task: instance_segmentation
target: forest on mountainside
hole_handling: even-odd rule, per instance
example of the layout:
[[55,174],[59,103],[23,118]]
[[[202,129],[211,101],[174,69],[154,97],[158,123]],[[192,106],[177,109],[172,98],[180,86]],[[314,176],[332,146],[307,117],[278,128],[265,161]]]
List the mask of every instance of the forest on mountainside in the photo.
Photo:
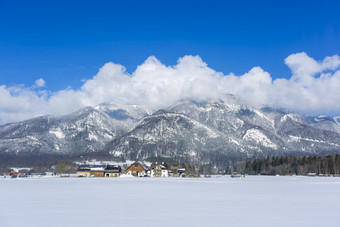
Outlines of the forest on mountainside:
[[335,175],[340,176],[340,155],[330,155],[325,157],[309,156],[291,156],[269,157],[263,159],[259,159],[243,162],[238,164],[227,170],[227,173],[234,172],[242,173],[252,175],[278,175],[276,174],[283,175]]

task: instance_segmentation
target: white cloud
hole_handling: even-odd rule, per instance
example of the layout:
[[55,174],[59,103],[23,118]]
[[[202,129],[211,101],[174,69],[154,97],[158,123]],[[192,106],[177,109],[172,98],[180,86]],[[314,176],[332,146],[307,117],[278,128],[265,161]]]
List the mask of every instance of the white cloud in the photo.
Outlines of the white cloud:
[[313,58],[309,57],[306,53],[302,52],[302,53],[293,54],[289,56],[285,59],[285,62],[291,70],[293,75],[290,80],[294,81],[298,83],[306,85],[310,85],[315,80],[315,75],[324,71],[335,70],[339,67],[340,63],[340,57],[336,55],[331,57],[327,57],[321,62],[316,62]]
[[41,78],[35,81],[35,86],[40,87],[44,87],[46,84],[45,80]]
[[25,88],[21,86],[11,87],[7,87],[3,85],[0,88],[0,122],[3,123],[21,120],[25,119],[39,115],[48,113],[50,111],[45,107],[48,101],[45,95],[38,95],[35,91]]
[[[70,88],[53,93],[49,92],[43,92],[21,86],[8,87],[4,85],[0,87],[0,122],[2,123],[21,120],[40,115],[49,114],[63,114],[71,112],[85,106],[94,105],[105,102],[113,102],[144,105],[154,110],[171,105],[180,99],[191,98],[199,101],[211,98],[217,98],[227,93],[239,95],[251,103],[278,106],[295,111],[309,114],[330,113],[340,113],[340,106],[338,102],[340,98],[340,57],[335,55],[318,62],[304,53],[297,53],[286,57],[285,62],[291,70],[292,74],[289,79],[281,78],[273,80],[270,74],[259,67],[255,67],[240,77],[233,74],[224,75],[211,69],[199,56],[185,56],[179,59],[175,66],[167,66],[163,64],[153,56],[149,57],[144,63],[138,66],[135,72],[128,74],[123,66],[110,62],[105,64],[94,77],[84,82],[83,86],[76,91]],[[42,78],[34,83],[39,87],[45,86],[45,82]]]

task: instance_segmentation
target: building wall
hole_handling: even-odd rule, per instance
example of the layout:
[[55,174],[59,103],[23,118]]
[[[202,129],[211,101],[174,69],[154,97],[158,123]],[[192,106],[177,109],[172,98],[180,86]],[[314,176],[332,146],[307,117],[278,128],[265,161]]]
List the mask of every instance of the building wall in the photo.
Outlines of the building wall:
[[18,173],[12,170],[8,172],[4,172],[4,174],[2,175],[7,176],[15,175]]
[[91,172],[91,176],[92,175],[95,177],[104,177],[104,172]]
[[156,165],[151,171],[151,177],[169,177],[169,171],[166,169],[162,169],[158,164],[158,166]]
[[167,170],[162,170],[162,177],[169,177],[169,171]]
[[127,170],[128,175],[137,176],[135,177],[139,176],[142,176],[146,174],[146,172],[144,168],[140,165],[137,163],[135,163],[131,165]]
[[120,175],[120,173],[105,173],[105,177],[119,177]]
[[160,166],[155,166],[151,171],[151,177],[161,177],[162,175],[162,168],[161,170]]
[[21,177],[27,176],[27,174],[25,173],[18,173],[18,176]]
[[77,171],[77,174],[80,175],[87,177],[88,177],[92,174],[91,173],[90,171]]

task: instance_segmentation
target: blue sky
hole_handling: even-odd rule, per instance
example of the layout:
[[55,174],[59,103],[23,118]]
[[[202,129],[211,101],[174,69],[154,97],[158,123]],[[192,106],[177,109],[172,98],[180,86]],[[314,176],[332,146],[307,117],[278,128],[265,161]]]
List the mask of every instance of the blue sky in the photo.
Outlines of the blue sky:
[[64,88],[70,85],[75,88],[81,85],[81,80],[92,77],[104,63],[111,61],[124,65],[130,73],[149,56],[154,55],[161,61],[169,66],[175,64],[178,58],[187,55],[199,55],[212,68],[226,74],[230,72],[241,75],[255,66],[260,66],[275,77],[289,77],[289,70],[284,64],[284,59],[290,54],[304,51],[314,58],[319,60],[327,56],[340,53],[340,1],[53,1],[2,1],[0,3],[0,84],[33,84],[36,79],[43,77],[46,81],[49,89],[55,90]]
[[84,80],[90,80],[106,62],[122,64],[130,74],[149,57],[153,55],[165,65],[176,65],[179,58],[188,55],[199,55],[209,68],[226,75],[232,72],[236,75],[243,75],[257,65],[270,74],[272,79],[293,77],[290,69],[283,61],[292,54],[304,52],[317,61],[322,61],[325,57],[340,54],[340,1],[203,1],[62,1],[34,1],[0,0],[0,84],[8,87],[22,84],[29,89],[41,77],[46,83],[45,89],[49,92],[57,92],[70,86],[77,91],[84,84]]

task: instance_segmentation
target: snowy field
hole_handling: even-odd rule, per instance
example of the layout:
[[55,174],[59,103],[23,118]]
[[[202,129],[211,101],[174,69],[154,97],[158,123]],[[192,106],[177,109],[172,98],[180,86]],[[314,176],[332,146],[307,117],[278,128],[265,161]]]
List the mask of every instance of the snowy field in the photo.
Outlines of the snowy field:
[[110,226],[216,226],[255,226],[264,227],[319,226],[340,227],[340,178],[304,177],[284,177],[252,176],[237,179],[226,177],[201,178],[197,179],[177,178],[160,179],[152,178],[78,178],[0,179],[0,227],[23,226],[41,227],[52,226],[62,227],[71,226],[89,226],[93,227]]

